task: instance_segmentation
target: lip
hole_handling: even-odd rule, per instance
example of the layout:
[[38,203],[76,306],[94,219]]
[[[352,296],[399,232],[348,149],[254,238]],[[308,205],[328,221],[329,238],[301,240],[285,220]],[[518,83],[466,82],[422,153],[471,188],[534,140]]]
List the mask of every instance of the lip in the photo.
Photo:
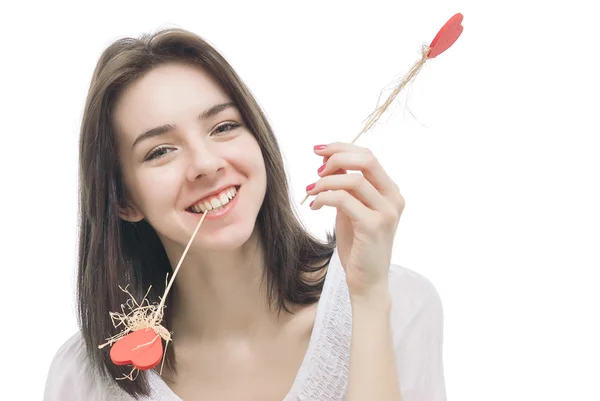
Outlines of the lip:
[[[235,197],[225,205],[222,209],[217,212],[210,212],[206,214],[205,220],[212,220],[220,218],[225,215],[229,213],[236,205],[239,197],[239,188]],[[191,212],[186,210],[186,212],[194,215],[200,219],[204,213],[197,213]],[[224,187],[227,188],[229,187]]]
[[186,210],[190,209],[192,206],[205,199],[210,197],[215,196],[224,190],[231,187],[235,187],[237,192],[241,185],[229,184],[221,187],[199,198],[188,206],[187,205]]

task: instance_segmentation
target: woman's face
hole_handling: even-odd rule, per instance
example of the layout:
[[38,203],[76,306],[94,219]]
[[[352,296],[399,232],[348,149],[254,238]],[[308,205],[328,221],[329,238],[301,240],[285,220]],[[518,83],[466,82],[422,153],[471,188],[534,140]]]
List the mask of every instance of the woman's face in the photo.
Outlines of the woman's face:
[[220,250],[231,250],[244,244],[253,232],[257,216],[265,195],[266,187],[266,172],[261,150],[253,134],[247,129],[239,112],[231,100],[210,75],[197,67],[173,63],[155,68],[134,82],[123,92],[116,105],[114,120],[117,129],[119,154],[129,207],[121,211],[121,217],[131,222],[144,218],[150,223],[167,246],[170,241],[184,246],[188,242],[205,209],[211,209],[198,232],[196,243],[207,249]]

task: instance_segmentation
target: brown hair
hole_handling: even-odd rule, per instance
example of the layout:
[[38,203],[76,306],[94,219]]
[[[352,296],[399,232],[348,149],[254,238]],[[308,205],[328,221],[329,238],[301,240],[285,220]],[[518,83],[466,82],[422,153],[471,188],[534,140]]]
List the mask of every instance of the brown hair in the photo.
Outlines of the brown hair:
[[[125,204],[125,193],[116,148],[116,130],[112,119],[116,100],[127,86],[156,66],[172,62],[186,62],[197,66],[212,75],[237,106],[245,123],[258,142],[264,158],[267,176],[267,191],[256,222],[262,236],[266,267],[265,275],[269,303],[286,312],[290,304],[310,304],[319,300],[324,278],[312,282],[306,278],[306,273],[318,271],[327,265],[311,267],[318,261],[331,257],[335,244],[335,234],[327,234],[327,242],[323,243],[310,235],[300,222],[292,207],[285,170],[279,147],[268,121],[251,93],[226,60],[208,43],[193,33],[180,29],[166,29],[150,35],[117,40],[103,52],[94,71],[86,101],[80,135],[79,207],[80,221],[77,292],[79,324],[92,365],[111,380],[129,372],[130,368],[114,365],[110,360],[107,347],[101,350],[97,347],[115,332],[109,317],[110,311],[120,311],[120,305],[126,301],[126,296],[118,287],[127,285],[130,292],[139,300],[150,286],[149,302],[158,302],[165,288],[165,277],[172,269],[158,235],[145,220],[135,223],[127,222],[118,217],[118,209]],[[147,376],[141,371],[135,381],[125,380],[115,382],[132,397],[149,394]],[[166,362],[171,369],[175,369],[174,343],[168,347]],[[167,302],[164,326],[169,327],[170,314]]]

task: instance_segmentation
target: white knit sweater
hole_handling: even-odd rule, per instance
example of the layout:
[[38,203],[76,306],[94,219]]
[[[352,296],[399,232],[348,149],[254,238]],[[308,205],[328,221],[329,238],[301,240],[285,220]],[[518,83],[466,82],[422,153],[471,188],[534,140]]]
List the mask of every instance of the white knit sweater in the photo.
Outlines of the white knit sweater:
[[[421,275],[398,265],[390,265],[389,281],[392,298],[391,320],[396,363],[403,401],[446,401],[442,352],[443,326],[443,311],[439,295],[431,282]],[[308,349],[291,389],[283,401],[330,401],[345,400],[348,380],[352,319],[351,306],[344,273],[336,249],[329,265],[322,295],[317,307],[315,323],[309,343]],[[96,376],[86,358],[82,339],[79,333],[68,340],[57,352],[50,367],[44,397],[44,401],[58,401],[133,400],[113,383]],[[181,401],[155,372],[151,370],[150,379],[152,394],[145,401]]]

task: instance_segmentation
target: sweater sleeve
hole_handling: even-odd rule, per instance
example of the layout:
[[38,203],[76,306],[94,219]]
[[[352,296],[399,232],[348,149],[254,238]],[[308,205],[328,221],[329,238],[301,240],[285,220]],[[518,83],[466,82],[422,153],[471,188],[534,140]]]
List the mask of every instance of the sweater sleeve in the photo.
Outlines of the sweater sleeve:
[[392,311],[391,320],[396,364],[403,401],[446,401],[446,396],[443,363],[443,310],[440,296],[431,282],[419,274],[408,269],[393,264],[390,269],[390,289],[392,297]]

